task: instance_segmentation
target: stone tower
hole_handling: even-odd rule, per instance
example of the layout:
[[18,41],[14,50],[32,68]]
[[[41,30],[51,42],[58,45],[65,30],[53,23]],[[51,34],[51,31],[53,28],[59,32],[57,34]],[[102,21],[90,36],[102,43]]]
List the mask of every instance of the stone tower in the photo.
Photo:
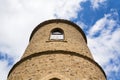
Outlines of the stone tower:
[[33,31],[31,35],[29,44],[25,52],[20,61],[15,64],[9,73],[8,78],[8,80],[106,80],[106,76],[104,72],[100,66],[95,62],[88,47],[87,46],[87,41],[86,37],[84,33],[79,26],[72,22],[66,20],[58,19],[52,19],[54,20],[49,20],[42,23],[37,26]]

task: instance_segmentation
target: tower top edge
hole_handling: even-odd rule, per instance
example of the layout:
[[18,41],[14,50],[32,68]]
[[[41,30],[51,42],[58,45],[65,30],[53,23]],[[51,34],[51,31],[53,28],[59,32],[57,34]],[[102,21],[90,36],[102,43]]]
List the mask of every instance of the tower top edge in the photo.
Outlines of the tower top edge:
[[71,21],[63,19],[49,19],[51,20],[47,20],[42,22],[34,28],[30,36],[29,42],[30,40],[31,42],[31,40],[34,35],[42,26],[52,23],[64,23],[74,26],[82,35],[85,40],[86,44],[87,43],[87,39],[85,34],[81,28],[76,24]]

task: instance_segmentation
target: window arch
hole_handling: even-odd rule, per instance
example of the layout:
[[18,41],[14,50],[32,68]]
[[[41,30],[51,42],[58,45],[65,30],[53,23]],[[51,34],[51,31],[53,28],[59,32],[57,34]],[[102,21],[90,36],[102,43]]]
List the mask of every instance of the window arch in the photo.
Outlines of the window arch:
[[64,34],[63,30],[59,28],[56,28],[51,31],[50,40],[63,40],[64,38]]
[[54,78],[52,78],[50,79],[48,80],[60,80],[62,79]]

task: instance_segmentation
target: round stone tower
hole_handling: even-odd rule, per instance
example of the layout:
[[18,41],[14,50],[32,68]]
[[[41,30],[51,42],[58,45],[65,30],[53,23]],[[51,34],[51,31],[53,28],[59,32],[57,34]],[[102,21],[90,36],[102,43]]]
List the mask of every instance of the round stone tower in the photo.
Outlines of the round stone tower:
[[25,52],[20,61],[15,64],[9,73],[8,78],[8,80],[106,80],[106,76],[104,72],[100,66],[95,62],[88,47],[87,46],[87,41],[86,37],[84,33],[79,26],[67,20],[59,19],[52,19],[54,20],[49,20],[42,23],[37,26],[33,31],[30,38],[30,42]]

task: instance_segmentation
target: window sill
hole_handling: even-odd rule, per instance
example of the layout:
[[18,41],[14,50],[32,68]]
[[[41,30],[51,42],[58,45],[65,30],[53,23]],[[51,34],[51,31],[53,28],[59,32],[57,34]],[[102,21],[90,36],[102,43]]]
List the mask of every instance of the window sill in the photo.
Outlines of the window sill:
[[48,42],[68,42],[65,40],[47,40],[49,41],[45,41]]

